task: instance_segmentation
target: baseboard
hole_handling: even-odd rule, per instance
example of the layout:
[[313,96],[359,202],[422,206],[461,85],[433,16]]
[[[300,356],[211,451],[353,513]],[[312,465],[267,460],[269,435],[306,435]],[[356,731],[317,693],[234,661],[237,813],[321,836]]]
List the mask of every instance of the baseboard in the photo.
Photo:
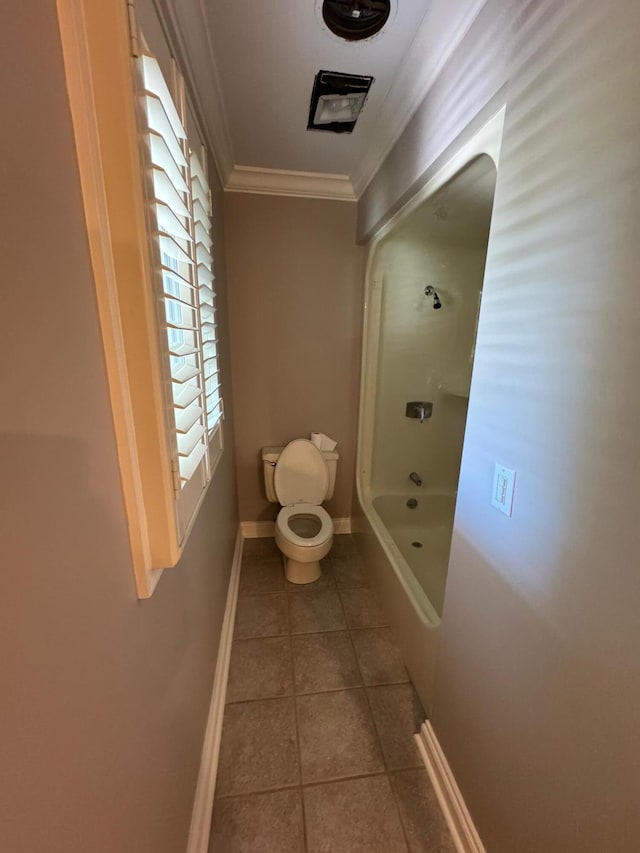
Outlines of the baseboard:
[[350,517],[343,518],[333,518],[334,528],[334,534],[350,534],[352,531],[352,521]]
[[[272,537],[275,535],[275,521],[242,521],[240,524],[242,534],[245,539]],[[348,534],[352,532],[352,527],[351,518],[348,517],[344,518],[333,518],[334,534]]]
[[416,742],[454,841],[458,853],[486,853],[485,849],[474,825],[470,814],[431,724],[427,719],[422,725],[419,733],[415,735]]
[[240,521],[240,528],[244,539],[271,537],[275,535],[275,521]]
[[208,718],[205,733],[199,773],[194,801],[187,853],[207,853],[208,848],[223,721],[229,668],[243,548],[243,535],[240,527],[237,534],[223,622]]

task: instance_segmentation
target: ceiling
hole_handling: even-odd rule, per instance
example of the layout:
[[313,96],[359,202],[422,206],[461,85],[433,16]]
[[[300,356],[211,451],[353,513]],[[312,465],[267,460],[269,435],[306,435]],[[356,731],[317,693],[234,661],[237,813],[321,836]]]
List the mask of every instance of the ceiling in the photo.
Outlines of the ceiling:
[[[356,199],[370,181],[449,56],[474,21],[486,0],[393,0],[390,19],[380,33],[367,41],[347,42],[333,35],[323,23],[321,12],[322,0],[254,0],[250,3],[233,0],[171,0],[198,91],[214,94],[200,102],[213,138],[214,155],[226,189]],[[311,91],[315,75],[321,69],[376,77],[353,134],[336,134],[306,129]],[[200,27],[205,29],[209,55],[205,58],[194,41]]]

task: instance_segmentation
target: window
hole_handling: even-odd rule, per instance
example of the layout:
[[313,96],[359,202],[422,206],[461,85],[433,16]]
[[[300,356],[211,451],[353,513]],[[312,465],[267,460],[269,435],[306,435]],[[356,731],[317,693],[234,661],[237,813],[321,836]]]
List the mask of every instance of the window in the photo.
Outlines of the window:
[[184,533],[196,509],[202,492],[211,477],[210,445],[213,453],[220,448],[222,407],[218,358],[211,228],[211,198],[206,172],[206,150],[201,143],[193,151],[186,129],[186,116],[177,105],[185,102],[182,80],[174,64],[174,96],[170,91],[157,59],[148,51],[137,57],[142,148],[154,281],[160,307],[159,322],[165,366],[167,406],[172,430],[172,470],[179,509],[180,533]]
[[59,0],[58,9],[66,74],[104,350],[136,588],[139,598],[150,597],[163,570],[177,564],[222,452],[223,407],[220,380],[211,225],[212,214],[206,145],[158,19],[150,19],[151,4],[146,3],[145,22],[153,32],[155,56],[141,37],[130,38],[130,3],[94,3],[87,0]]

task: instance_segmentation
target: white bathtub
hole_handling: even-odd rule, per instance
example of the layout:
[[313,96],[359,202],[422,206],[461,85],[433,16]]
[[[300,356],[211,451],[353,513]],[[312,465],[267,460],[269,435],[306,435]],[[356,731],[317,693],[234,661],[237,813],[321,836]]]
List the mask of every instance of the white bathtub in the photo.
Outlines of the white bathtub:
[[[440,625],[447,566],[447,556],[451,534],[451,523],[445,531],[445,518],[451,518],[455,499],[451,496],[421,493],[415,510],[408,509],[405,502],[416,495],[392,494],[378,495],[366,502],[359,501],[354,514],[354,534],[370,575],[425,711],[429,715],[432,706],[437,638]],[[414,547],[411,542],[422,542],[422,548]]]
[[[406,575],[408,581],[416,592],[415,584],[410,581],[412,575],[429,603],[429,608],[418,592],[426,617],[432,616],[432,609],[439,619],[442,613],[455,505],[455,495],[421,493],[417,491],[410,494],[398,494],[380,495],[373,499],[373,506],[386,532],[398,551],[399,571]],[[407,503],[412,500],[418,501],[416,508],[410,508]]]

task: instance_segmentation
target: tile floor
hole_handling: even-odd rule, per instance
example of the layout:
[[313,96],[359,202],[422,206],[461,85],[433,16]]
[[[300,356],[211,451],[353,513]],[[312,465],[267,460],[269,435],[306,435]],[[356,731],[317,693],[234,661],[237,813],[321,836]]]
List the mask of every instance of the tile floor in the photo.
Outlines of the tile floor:
[[350,536],[337,536],[319,581],[306,587],[286,583],[281,556],[271,538],[245,541],[209,853],[454,853],[454,847],[412,737],[425,716],[380,608],[367,583],[366,570]]

